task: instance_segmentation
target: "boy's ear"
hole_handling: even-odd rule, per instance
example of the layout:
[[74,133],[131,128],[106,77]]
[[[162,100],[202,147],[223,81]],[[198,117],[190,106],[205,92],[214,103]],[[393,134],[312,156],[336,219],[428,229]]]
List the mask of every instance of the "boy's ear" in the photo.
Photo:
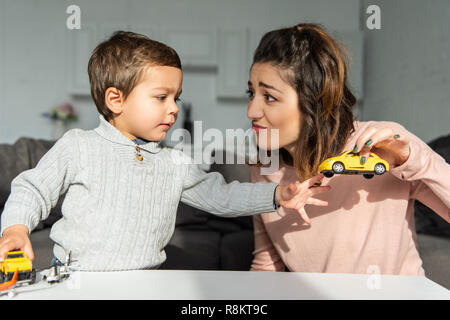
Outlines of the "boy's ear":
[[109,109],[115,114],[120,114],[123,110],[123,93],[118,89],[114,87],[110,87],[106,90],[105,95],[105,103],[108,109]]

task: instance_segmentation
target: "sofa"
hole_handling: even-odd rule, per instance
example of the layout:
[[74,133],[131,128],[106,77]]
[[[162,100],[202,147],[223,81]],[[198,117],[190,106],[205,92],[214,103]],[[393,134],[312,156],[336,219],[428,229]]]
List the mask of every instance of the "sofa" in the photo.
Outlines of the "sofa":
[[[159,268],[164,269],[217,270],[249,270],[252,258],[252,252],[254,248],[252,217],[221,218],[182,203],[180,203],[177,213],[175,232],[166,248],[167,259]],[[428,208],[416,201],[415,214],[419,246],[419,250],[427,277],[450,290],[450,225]],[[13,144],[0,144],[0,213],[10,192],[10,185],[13,178],[21,172],[35,166],[39,160],[53,145],[54,141],[22,137]],[[30,236],[35,254],[34,266],[38,269],[44,269],[48,267],[52,258],[52,242],[49,238],[49,234],[52,224],[60,218],[61,205],[64,198],[63,194],[46,220],[42,221]],[[250,170],[248,166],[238,164],[228,165],[212,164],[209,171],[216,171],[222,174],[227,182],[237,180],[243,182],[250,182]],[[429,144],[434,150],[442,155],[449,161],[450,147],[450,135],[433,141]]]

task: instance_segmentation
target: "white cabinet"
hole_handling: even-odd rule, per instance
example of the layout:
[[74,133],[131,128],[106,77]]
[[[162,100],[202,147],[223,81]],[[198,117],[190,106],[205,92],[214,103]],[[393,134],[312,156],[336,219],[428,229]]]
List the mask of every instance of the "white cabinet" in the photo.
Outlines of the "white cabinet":
[[98,42],[99,43],[106,40],[111,37],[114,32],[119,31],[128,31],[130,27],[126,24],[99,24],[98,27],[98,32],[97,36]]
[[184,29],[165,29],[163,32],[159,27],[146,25],[110,24],[90,24],[84,23],[81,29],[68,31],[67,44],[67,86],[69,94],[76,95],[90,95],[90,90],[87,69],[88,62],[92,52],[96,45],[110,37],[117,30],[131,31],[146,35],[152,39],[165,43],[173,47],[177,51],[180,56],[183,67],[187,69],[194,68],[217,68],[217,31],[198,29],[194,30]]
[[158,41],[162,41],[160,28],[155,26],[141,25],[131,25],[128,27],[128,31],[130,31],[138,33],[146,36],[150,38],[151,39]]
[[67,30],[67,84],[69,93],[73,95],[90,95],[90,90],[87,69],[89,59],[93,50],[97,44],[97,25],[93,24],[83,24],[81,29]]
[[245,98],[246,96],[245,92],[247,87],[249,73],[248,56],[248,37],[246,29],[219,29],[219,61],[217,79],[217,98]]
[[[81,29],[68,31],[68,90],[70,94],[79,95],[89,95],[90,91],[87,70],[87,63],[94,47],[101,41],[106,40],[115,30],[128,30],[140,33],[167,44],[175,49],[180,56],[184,71],[208,69],[216,72],[216,97],[220,99],[244,99],[254,52],[260,40],[267,30],[256,28],[214,28],[194,29],[175,27],[164,27],[144,25],[110,24],[83,24]],[[349,64],[349,84],[360,102],[363,98],[363,57],[364,41],[363,32],[355,31],[351,32],[337,32],[332,34],[349,49],[351,57]]]
[[250,70],[251,64],[252,66],[253,58],[254,54],[260,41],[265,34],[267,32],[271,30],[266,30],[259,28],[248,28],[247,32],[248,36],[248,46],[247,51],[248,69]]
[[217,67],[217,29],[194,29],[168,28],[163,31],[162,41],[176,50],[180,57],[183,69],[208,68],[213,68]]

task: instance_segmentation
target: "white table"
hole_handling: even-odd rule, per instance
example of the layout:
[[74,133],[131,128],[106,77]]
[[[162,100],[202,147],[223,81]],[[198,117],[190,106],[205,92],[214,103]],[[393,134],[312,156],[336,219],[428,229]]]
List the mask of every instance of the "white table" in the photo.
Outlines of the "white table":
[[[143,270],[141,271],[111,272],[73,272],[71,278],[60,283],[50,285],[41,280],[34,284],[15,289],[15,295],[11,297],[3,294],[2,299],[118,299],[187,300],[258,300],[349,299],[438,299],[450,300],[450,291],[428,279],[424,277],[379,275],[335,274],[284,272],[197,271],[173,270]],[[37,279],[41,278],[44,272],[37,275]]]

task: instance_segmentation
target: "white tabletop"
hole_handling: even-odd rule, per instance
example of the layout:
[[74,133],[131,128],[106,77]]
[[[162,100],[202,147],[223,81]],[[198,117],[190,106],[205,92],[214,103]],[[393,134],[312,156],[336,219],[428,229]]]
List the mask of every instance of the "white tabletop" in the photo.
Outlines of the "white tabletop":
[[[2,299],[116,299],[197,300],[259,300],[350,299],[440,299],[450,300],[450,291],[428,279],[424,277],[379,275],[335,274],[282,272],[200,271],[172,270],[144,270],[140,271],[110,272],[73,272],[70,278],[60,283],[50,285],[40,279],[36,284],[16,288],[14,296],[2,295]],[[36,275],[39,280],[45,272]]]

